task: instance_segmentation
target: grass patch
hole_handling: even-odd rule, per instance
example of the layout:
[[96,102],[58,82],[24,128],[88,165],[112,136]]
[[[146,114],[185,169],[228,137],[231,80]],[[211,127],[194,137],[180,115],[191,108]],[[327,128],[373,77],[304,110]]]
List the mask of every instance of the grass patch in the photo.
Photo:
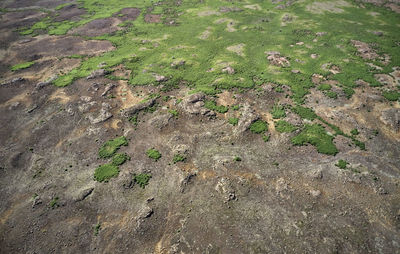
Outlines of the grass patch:
[[169,110],[168,112],[174,116],[176,118],[178,118],[179,113],[177,112],[179,111],[172,109],[174,110]]
[[282,120],[278,120],[280,121],[275,122],[275,128],[278,132],[285,133],[289,133],[294,131],[297,130],[297,127],[291,124],[286,121]]
[[348,164],[348,162],[344,160],[342,160],[342,159],[338,161],[337,164],[334,165],[338,167],[341,169],[346,169],[346,168]]
[[94,175],[94,179],[99,182],[108,182],[108,180],[119,175],[119,170],[118,166],[114,165],[109,163],[110,164],[105,164],[100,166],[97,168],[96,169]]
[[175,154],[172,161],[173,161],[174,165],[175,164],[178,162],[182,162],[186,160],[186,157],[180,154]]
[[230,117],[228,120],[228,121],[231,125],[236,126],[238,123],[239,119],[234,117]]
[[306,124],[304,128],[299,135],[295,136],[291,140],[294,145],[303,145],[308,143],[316,147],[318,152],[321,153],[331,155],[335,155],[338,153],[338,149],[336,147],[333,143],[334,136],[328,135],[324,127],[318,124]]
[[318,117],[313,110],[305,107],[300,106],[297,106],[292,108],[292,110],[302,118],[304,119],[311,120],[311,121],[317,118],[319,118]]
[[359,131],[357,129],[353,129],[350,131],[351,135],[355,136],[359,134]]
[[101,148],[99,150],[99,157],[102,158],[109,158],[114,155],[117,150],[122,146],[127,146],[128,144],[126,137],[122,136],[111,140],[110,140],[103,144]]
[[159,160],[162,156],[160,152],[157,150],[153,148],[149,149],[146,151],[146,155],[147,154],[149,158],[154,159],[155,161]]
[[98,235],[100,230],[101,230],[101,225],[102,224],[98,223],[94,226],[94,235],[97,236]]
[[259,120],[258,120],[254,122],[250,125],[250,130],[251,132],[259,134],[267,131],[268,129],[268,125],[265,121]]
[[330,91],[332,87],[331,86],[330,84],[323,84],[319,85],[317,89],[321,91]]
[[395,101],[399,100],[400,96],[400,92],[392,91],[384,91],[382,94],[383,97],[390,101]]
[[28,68],[32,66],[35,62],[31,61],[32,62],[26,62],[14,65],[11,67],[11,71],[16,71]]
[[148,186],[149,181],[152,177],[152,175],[150,174],[142,173],[140,174],[134,175],[133,178],[134,183],[138,184],[140,187],[144,189],[147,184]]
[[286,115],[284,107],[281,105],[275,104],[272,109],[271,113],[274,119],[277,119],[286,117]]
[[130,160],[130,157],[125,153],[121,154],[123,153],[116,153],[112,158],[112,164],[116,166],[122,165],[124,163],[128,160]]
[[49,203],[49,207],[53,209],[59,206],[58,202],[59,200],[59,196],[58,198],[57,196],[53,198]]
[[215,111],[219,113],[224,113],[228,112],[229,108],[230,107],[226,107],[222,105],[217,105],[215,101],[208,100],[210,101],[205,101],[204,107],[211,110]]

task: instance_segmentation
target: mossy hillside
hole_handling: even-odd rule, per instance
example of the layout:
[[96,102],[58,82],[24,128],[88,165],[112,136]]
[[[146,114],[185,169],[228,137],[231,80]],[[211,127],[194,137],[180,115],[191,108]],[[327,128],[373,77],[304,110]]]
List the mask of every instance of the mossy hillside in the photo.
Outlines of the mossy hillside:
[[122,146],[127,146],[128,144],[126,137],[122,136],[106,142],[105,142],[99,150],[99,157],[102,158],[109,158],[113,156],[118,149]]
[[[395,24],[399,17],[388,11],[367,6],[384,15],[389,14],[389,22],[381,23],[379,17],[371,18],[366,11],[359,8],[346,8],[344,13],[313,14],[306,11],[306,7],[311,1],[296,4],[284,11],[272,8],[276,6],[268,2],[258,3],[262,10],[252,10],[243,7],[244,3],[231,3],[236,7],[241,8],[245,11],[219,15],[199,16],[198,13],[211,8],[217,10],[226,4],[217,1],[197,2],[185,2],[178,6],[168,0],[156,8],[166,16],[176,19],[177,26],[167,26],[163,24],[148,24],[143,21],[144,8],[141,16],[123,31],[97,38],[112,41],[117,50],[83,62],[82,66],[56,81],[57,86],[67,85],[75,79],[86,76],[101,62],[106,62],[109,67],[121,63],[134,72],[129,83],[137,85],[156,83],[153,72],[178,80],[186,80],[193,89],[212,94],[224,89],[237,87],[246,89],[254,87],[254,80],[275,82],[288,85],[292,91],[292,97],[295,102],[301,103],[311,87],[310,77],[316,71],[324,75],[329,74],[320,67],[325,63],[331,63],[339,66],[342,72],[332,77],[338,80],[343,91],[349,96],[353,93],[354,81],[360,78],[376,83],[369,68],[355,52],[349,40],[354,39],[379,44],[379,52],[392,53],[392,58],[400,54],[393,49],[395,41],[398,37]],[[90,14],[80,23],[84,23],[96,18],[107,17],[124,7],[150,6],[149,2],[123,1],[119,5],[114,1],[103,3],[103,6],[96,6],[93,1],[81,0],[82,7],[88,9]],[[291,59],[291,68],[280,68],[269,65],[264,52],[276,50]],[[296,21],[281,27],[282,13],[292,11],[296,16]],[[380,40],[366,29],[383,30],[392,40]],[[222,72],[221,63],[229,63],[235,70],[233,76]],[[227,47],[244,44],[241,54],[227,50]],[[328,31],[327,35],[318,38],[317,44],[313,40],[317,31]],[[289,47],[299,41],[311,44],[311,48],[297,46]],[[185,64],[177,67],[170,64],[179,59],[185,60]],[[220,21],[221,17],[231,20],[234,32],[227,28],[228,21]],[[199,39],[201,33],[207,30],[210,34],[207,39]],[[289,71],[293,68],[299,69],[302,74],[295,74]],[[320,55],[317,59],[310,59],[311,52]],[[361,19],[366,22],[362,25],[353,25]],[[292,61],[295,59],[301,59],[303,63]],[[332,18],[336,25],[332,26]],[[211,67],[215,70],[207,72]],[[391,63],[386,69],[395,64]],[[177,16],[180,11],[183,15]]]
[[289,133],[294,131],[298,129],[297,127],[291,124],[286,121],[282,120],[278,120],[280,121],[275,122],[275,128],[277,131],[282,133],[287,132]]

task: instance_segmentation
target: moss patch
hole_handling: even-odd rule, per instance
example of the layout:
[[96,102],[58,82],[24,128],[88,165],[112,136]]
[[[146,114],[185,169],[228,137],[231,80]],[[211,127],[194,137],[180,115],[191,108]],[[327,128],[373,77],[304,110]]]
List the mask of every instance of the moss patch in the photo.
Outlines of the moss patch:
[[142,173],[140,174],[134,175],[133,178],[134,183],[138,184],[141,188],[145,188],[146,185],[148,185],[149,181],[150,180],[152,176],[151,174]]
[[147,154],[149,158],[154,159],[155,161],[159,160],[162,156],[160,152],[157,150],[153,148],[149,149],[146,151],[146,155]]
[[107,181],[112,178],[118,176],[119,172],[119,167],[112,164],[105,164],[103,165],[102,165],[97,168],[96,169],[94,175],[94,179],[99,182],[102,182]]
[[101,148],[99,150],[99,157],[102,158],[109,158],[114,155],[117,150],[122,146],[127,146],[128,144],[126,137],[122,136],[111,140],[110,140],[103,144]]
[[275,123],[275,128],[277,131],[282,133],[287,132],[292,132],[298,129],[297,128],[297,127],[291,124],[286,121],[282,120],[280,120]]
[[28,68],[32,66],[35,62],[31,61],[32,62],[26,62],[18,64],[15,65],[11,67],[12,72],[13,71],[16,71]]
[[267,131],[268,129],[268,125],[265,121],[259,120],[258,120],[254,122],[250,125],[250,130],[251,132],[259,134]]
[[331,155],[335,155],[338,153],[338,149],[336,147],[333,143],[334,136],[328,135],[324,127],[318,124],[306,124],[300,134],[293,138],[291,140],[294,145],[303,145],[307,143],[316,146],[318,152],[325,154]]

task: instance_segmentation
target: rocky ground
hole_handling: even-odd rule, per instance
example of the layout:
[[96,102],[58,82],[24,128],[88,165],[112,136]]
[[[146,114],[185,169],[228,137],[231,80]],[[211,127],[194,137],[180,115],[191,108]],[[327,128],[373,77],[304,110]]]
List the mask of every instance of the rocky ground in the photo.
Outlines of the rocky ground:
[[[398,32],[400,24],[400,2],[396,0],[318,1],[286,1],[282,0],[235,2],[204,1],[193,3],[178,1],[153,2],[141,1],[110,1],[103,6],[93,1],[5,0],[0,5],[0,253],[400,253],[400,38]],[[248,46],[252,41],[240,41],[241,36],[269,36],[264,27],[276,26],[289,36],[296,34],[296,39],[274,34],[283,43]],[[336,20],[347,24],[343,30],[320,30],[311,20],[318,19],[327,14],[326,28]],[[128,142],[105,156],[101,150],[108,141],[124,136]],[[112,165],[118,171],[102,180],[97,175],[100,165]],[[220,45],[225,56],[213,47],[215,58],[205,58],[209,45]],[[112,161],[115,153],[128,155],[129,159],[119,165]],[[195,32],[197,36],[182,35],[184,28]],[[192,40],[205,47],[194,52]],[[376,27],[369,27],[370,18],[375,18]],[[182,53],[169,53],[172,48],[186,51]],[[139,176],[152,177],[144,181]],[[209,79],[213,86],[204,85]],[[327,45],[334,40],[331,50]],[[170,34],[162,37],[163,30]]]

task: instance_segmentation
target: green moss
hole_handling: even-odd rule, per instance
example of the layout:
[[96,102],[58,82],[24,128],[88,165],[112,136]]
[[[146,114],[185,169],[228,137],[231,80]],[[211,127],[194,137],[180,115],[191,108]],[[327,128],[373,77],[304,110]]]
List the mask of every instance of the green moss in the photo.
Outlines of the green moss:
[[359,134],[359,131],[357,129],[353,129],[350,131],[351,135],[355,136]]
[[116,166],[122,165],[124,163],[128,160],[130,160],[130,157],[125,153],[121,154],[123,153],[117,153],[113,156],[112,160],[112,164]]
[[329,84],[322,84],[318,86],[318,90],[323,91],[327,91],[331,90],[331,85]]
[[337,164],[334,165],[338,167],[341,169],[345,169],[347,166],[348,162],[344,160],[340,159],[342,160],[339,160]]
[[186,157],[183,155],[179,154],[175,154],[172,161],[173,161],[174,165],[175,164],[178,162],[182,162],[186,160]]
[[306,124],[300,134],[291,139],[292,143],[295,145],[303,145],[308,143],[316,147],[318,152],[325,154],[331,155],[335,155],[338,153],[338,149],[336,147],[333,143],[333,136],[328,135],[324,127],[318,124]]
[[238,105],[233,105],[231,106],[232,110],[236,111],[239,110],[240,106]]
[[94,175],[94,179],[99,182],[106,182],[110,179],[119,175],[119,170],[118,166],[111,164],[105,164],[96,168]]
[[275,129],[279,132],[283,133],[284,132],[292,132],[298,129],[297,128],[297,127],[291,124],[286,121],[282,120],[280,120],[275,123]]
[[226,107],[222,105],[217,105],[215,101],[205,101],[204,107],[211,110],[221,113],[225,113],[228,112],[229,108],[230,107]]
[[99,223],[95,225],[94,230],[94,235],[97,236],[98,235],[100,230],[101,230],[101,224]]
[[266,135],[264,133],[262,137],[264,142],[268,142],[270,138],[270,135]]
[[317,118],[319,118],[318,117],[312,109],[300,106],[297,106],[292,108],[292,110],[296,113],[302,118],[304,119],[311,120],[311,121]]
[[385,98],[390,101],[395,101],[399,100],[400,96],[400,92],[392,91],[384,91],[382,94],[384,98]]
[[168,110],[168,112],[174,116],[176,118],[178,118],[179,113],[178,112],[178,111],[174,109],[172,110]]
[[136,115],[131,116],[128,120],[130,122],[134,125],[137,126],[138,122],[138,116]]
[[149,180],[150,180],[152,176],[151,174],[141,173],[142,174],[134,175],[133,178],[134,183],[138,184],[140,187],[144,189],[147,184],[148,186]]
[[238,123],[239,119],[234,117],[230,117],[228,120],[228,121],[231,125],[236,126]]
[[251,132],[259,134],[267,131],[268,129],[268,125],[265,121],[259,120],[258,120],[254,122],[250,125],[250,130]]
[[147,153],[148,157],[154,159],[156,161],[162,157],[161,153],[155,149],[153,148],[149,149],[148,149],[146,153]]
[[111,140],[110,140],[103,144],[101,148],[99,150],[99,157],[102,158],[108,158],[114,155],[117,150],[122,146],[127,146],[128,144],[126,137],[122,136]]
[[60,197],[55,196],[57,197],[55,197],[50,201],[49,206],[49,207],[54,209],[55,208],[59,206],[58,204],[59,198]]
[[236,162],[242,161],[242,159],[240,157],[236,156],[234,157],[234,161],[238,161]]
[[35,62],[31,61],[32,62],[26,62],[18,64],[15,65],[11,67],[12,72],[13,71],[17,71],[19,70],[28,68],[32,66]]
[[328,91],[324,94],[330,98],[334,99],[338,99],[336,98],[338,97],[336,92],[330,91]]
[[272,109],[271,113],[274,119],[277,119],[286,117],[286,115],[284,107],[281,105],[275,104]]

